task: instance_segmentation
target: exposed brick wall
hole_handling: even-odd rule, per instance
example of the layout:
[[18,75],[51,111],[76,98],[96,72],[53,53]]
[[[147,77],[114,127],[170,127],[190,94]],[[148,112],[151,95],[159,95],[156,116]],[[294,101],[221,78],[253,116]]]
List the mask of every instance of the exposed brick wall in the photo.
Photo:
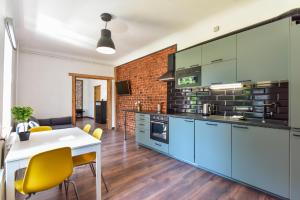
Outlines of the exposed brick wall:
[[[141,101],[142,110],[155,111],[158,103],[162,102],[162,111],[166,113],[167,107],[167,83],[158,80],[158,78],[166,72],[167,72],[168,56],[170,54],[176,52],[176,45],[170,47],[133,61],[120,66],[116,67],[115,74],[116,81],[130,80],[131,86],[132,95],[128,96],[121,96],[117,95],[116,112],[117,121],[116,128],[120,130],[124,130],[124,112],[121,110],[128,109],[135,109],[135,101]],[[127,127],[128,133],[134,133],[135,122],[133,113],[128,113],[127,118]]]

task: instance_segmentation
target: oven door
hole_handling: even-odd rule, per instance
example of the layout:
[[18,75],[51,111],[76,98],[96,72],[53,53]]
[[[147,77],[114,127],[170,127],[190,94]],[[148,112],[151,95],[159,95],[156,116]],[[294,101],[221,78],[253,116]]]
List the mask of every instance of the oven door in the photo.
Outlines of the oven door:
[[169,140],[168,133],[168,123],[164,122],[156,121],[151,121],[150,124],[150,138],[154,140],[162,142],[168,144]]

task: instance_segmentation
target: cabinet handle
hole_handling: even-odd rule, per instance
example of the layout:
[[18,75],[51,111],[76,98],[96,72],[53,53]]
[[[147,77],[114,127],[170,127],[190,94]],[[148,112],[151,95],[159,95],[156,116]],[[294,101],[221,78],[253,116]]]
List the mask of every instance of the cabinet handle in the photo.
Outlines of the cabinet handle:
[[206,123],[206,125],[211,126],[218,126],[218,124],[214,123]]
[[145,124],[139,124],[139,126],[145,126]]
[[300,132],[300,128],[292,128],[292,131],[295,132]]
[[239,80],[241,81],[237,81],[240,83],[251,82],[251,80]]
[[154,143],[155,145],[161,147],[162,145],[158,143]]
[[222,62],[224,60],[222,59],[217,59],[210,62],[213,63]]
[[138,132],[145,133],[145,131],[141,130]]
[[295,133],[294,131],[293,136],[298,137],[300,137],[300,132]]
[[186,122],[193,123],[195,121],[191,120],[183,120]]
[[221,83],[223,82],[214,82],[216,83],[211,83],[211,85],[223,84]]
[[238,126],[234,125],[233,127],[235,128],[244,129],[250,129],[248,127],[242,126]]

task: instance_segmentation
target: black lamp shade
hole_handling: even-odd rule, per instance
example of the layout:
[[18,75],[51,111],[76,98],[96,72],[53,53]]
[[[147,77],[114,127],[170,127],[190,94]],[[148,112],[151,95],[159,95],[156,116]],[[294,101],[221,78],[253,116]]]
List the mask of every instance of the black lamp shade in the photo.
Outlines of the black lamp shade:
[[107,29],[102,29],[101,32],[101,36],[97,44],[97,48],[96,50],[101,53],[106,54],[114,54],[116,52],[114,43],[112,39],[111,38],[111,31]]

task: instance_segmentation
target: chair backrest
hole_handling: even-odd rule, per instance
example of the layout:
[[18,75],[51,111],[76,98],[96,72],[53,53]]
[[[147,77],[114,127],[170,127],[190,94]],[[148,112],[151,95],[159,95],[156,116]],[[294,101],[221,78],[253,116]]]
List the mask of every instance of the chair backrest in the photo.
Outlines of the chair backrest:
[[39,127],[34,127],[29,130],[31,134],[32,133],[39,132],[47,131],[51,131],[52,129],[52,127],[50,126],[37,126]]
[[91,128],[91,125],[90,124],[86,124],[83,129],[83,131],[86,131],[84,132],[89,133]]
[[23,191],[28,194],[45,190],[52,188],[60,184],[72,174],[73,170],[73,163],[72,159],[71,148],[67,147],[52,150],[45,152],[40,153],[36,155],[31,158],[28,166],[25,173],[23,187]]
[[93,133],[93,137],[94,137],[99,140],[101,140],[102,135],[103,131],[101,128],[96,128],[98,129],[95,129]]

